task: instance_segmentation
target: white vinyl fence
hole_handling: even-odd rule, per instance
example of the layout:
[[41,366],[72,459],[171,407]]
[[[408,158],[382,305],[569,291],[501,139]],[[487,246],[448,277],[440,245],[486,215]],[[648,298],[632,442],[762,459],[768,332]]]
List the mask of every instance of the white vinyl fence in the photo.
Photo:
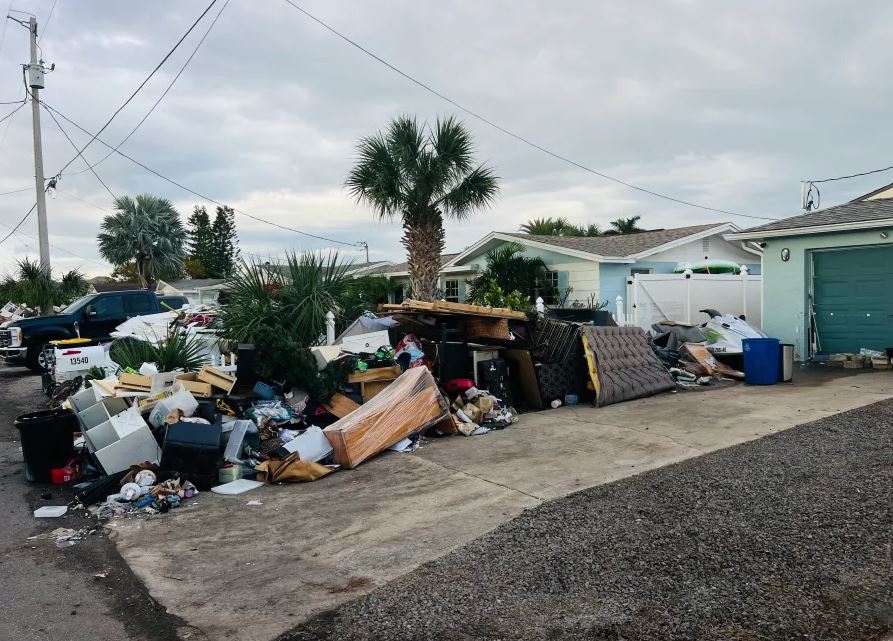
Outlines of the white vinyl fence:
[[664,320],[672,320],[689,323],[700,323],[707,320],[707,316],[698,311],[709,307],[723,313],[731,313],[737,316],[744,315],[748,323],[757,328],[762,327],[762,276],[743,273],[739,275],[724,274],[718,275],[694,274],[637,274],[627,281],[626,301],[617,301],[617,308],[618,323],[650,329],[652,324]]

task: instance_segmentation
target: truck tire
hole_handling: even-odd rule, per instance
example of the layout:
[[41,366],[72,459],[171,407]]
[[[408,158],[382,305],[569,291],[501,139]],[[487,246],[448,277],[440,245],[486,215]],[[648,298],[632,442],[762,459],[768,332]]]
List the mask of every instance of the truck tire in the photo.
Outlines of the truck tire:
[[42,373],[46,371],[46,366],[42,358],[43,350],[48,346],[50,341],[55,339],[51,337],[37,339],[28,344],[25,360],[26,367],[36,373]]

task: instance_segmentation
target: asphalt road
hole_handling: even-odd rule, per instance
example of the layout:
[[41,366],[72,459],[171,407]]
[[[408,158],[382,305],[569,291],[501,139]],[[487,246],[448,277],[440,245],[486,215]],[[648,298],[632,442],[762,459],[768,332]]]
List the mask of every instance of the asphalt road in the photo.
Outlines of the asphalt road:
[[[31,512],[40,506],[66,504],[72,496],[72,491],[42,484],[29,484],[24,480],[18,431],[12,425],[18,414],[43,408],[46,398],[40,389],[40,379],[23,369],[0,366],[0,515],[0,613],[0,640],[35,641],[120,641],[126,639],[146,641],[175,641],[179,630],[182,638],[203,639],[200,633],[185,626],[156,603],[129,569],[101,529],[70,547],[58,550],[53,540],[28,540],[29,536],[39,535],[60,527],[76,529],[95,528],[96,523],[81,513],[70,512],[62,518],[36,519]],[[49,490],[53,496],[48,500],[42,499],[41,495]]]
[[884,401],[751,442],[585,491],[531,509],[487,535],[380,588],[366,596],[308,622],[282,637],[282,641],[433,640],[742,641],[887,641],[893,638],[893,401]]

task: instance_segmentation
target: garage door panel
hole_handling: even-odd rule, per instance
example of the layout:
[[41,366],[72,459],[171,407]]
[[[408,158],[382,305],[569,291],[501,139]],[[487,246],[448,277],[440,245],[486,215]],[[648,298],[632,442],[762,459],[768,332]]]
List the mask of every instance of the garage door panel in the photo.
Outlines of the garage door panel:
[[822,252],[816,252],[813,256],[814,280],[814,308],[822,353],[855,352],[862,348],[879,349],[893,345],[893,246]]

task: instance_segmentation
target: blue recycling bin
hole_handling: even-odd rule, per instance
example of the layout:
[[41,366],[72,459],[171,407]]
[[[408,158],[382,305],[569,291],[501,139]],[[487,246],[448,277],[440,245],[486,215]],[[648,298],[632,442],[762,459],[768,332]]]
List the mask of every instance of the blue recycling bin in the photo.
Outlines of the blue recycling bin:
[[745,382],[755,385],[768,385],[777,384],[779,377],[780,349],[780,340],[772,338],[749,338],[742,341],[743,347]]

